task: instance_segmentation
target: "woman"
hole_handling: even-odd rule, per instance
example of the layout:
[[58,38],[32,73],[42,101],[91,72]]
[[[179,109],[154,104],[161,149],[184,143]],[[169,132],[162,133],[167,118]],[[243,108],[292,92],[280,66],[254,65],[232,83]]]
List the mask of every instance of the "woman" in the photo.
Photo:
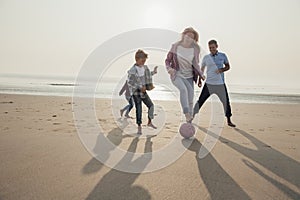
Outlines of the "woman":
[[203,74],[200,69],[199,64],[200,48],[197,43],[199,38],[198,34],[193,28],[189,27],[182,32],[182,36],[181,40],[172,45],[171,49],[167,55],[165,62],[167,70],[170,75],[171,80],[175,87],[179,88],[180,96],[180,100],[181,106],[187,122],[191,122],[193,114],[193,107],[194,89],[193,80],[196,84],[198,80],[198,86],[201,87],[201,79],[204,80]]

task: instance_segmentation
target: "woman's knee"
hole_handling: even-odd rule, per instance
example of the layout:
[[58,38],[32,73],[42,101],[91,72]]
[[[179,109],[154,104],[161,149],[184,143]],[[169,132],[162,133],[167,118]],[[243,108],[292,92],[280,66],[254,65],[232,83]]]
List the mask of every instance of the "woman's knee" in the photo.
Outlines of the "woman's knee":
[[188,90],[185,88],[181,88],[179,89],[180,95],[188,96]]

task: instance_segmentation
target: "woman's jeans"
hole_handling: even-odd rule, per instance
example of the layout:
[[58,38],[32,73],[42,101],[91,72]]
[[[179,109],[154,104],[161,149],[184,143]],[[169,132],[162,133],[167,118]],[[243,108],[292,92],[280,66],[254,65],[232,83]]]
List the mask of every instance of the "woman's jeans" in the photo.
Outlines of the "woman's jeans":
[[178,88],[178,89],[180,93],[180,101],[183,112],[185,114],[190,113],[188,114],[193,115],[193,105],[194,91],[193,78],[187,78],[187,79],[180,76],[176,76],[174,80],[172,80],[173,85]]

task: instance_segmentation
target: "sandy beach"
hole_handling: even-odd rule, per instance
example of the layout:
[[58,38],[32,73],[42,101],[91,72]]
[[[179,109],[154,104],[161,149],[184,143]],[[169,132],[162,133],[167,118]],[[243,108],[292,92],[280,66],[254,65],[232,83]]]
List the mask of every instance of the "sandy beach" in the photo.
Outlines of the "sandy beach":
[[[72,97],[58,97],[0,94],[0,184],[0,199],[74,199],[153,199],[157,200],[166,199],[206,199],[219,200],[228,199],[232,200],[263,199],[300,199],[300,104],[232,104],[233,120],[238,126],[230,129],[225,123],[221,136],[212,151],[203,159],[197,158],[197,153],[205,137],[210,119],[210,114],[209,102],[204,106],[197,121],[197,132],[193,143],[181,157],[174,163],[158,171],[147,173],[125,173],[107,167],[91,156],[79,139],[74,123],[72,107]],[[107,99],[96,99],[96,113],[100,124],[110,140],[121,149],[127,150],[135,142],[135,152],[143,152],[146,144],[146,138],[128,137],[123,137],[122,131],[117,124],[111,108],[111,101]],[[170,141],[178,131],[178,121],[181,115],[178,103],[162,101],[153,103],[164,108],[165,116],[165,122],[160,134],[151,139],[153,151],[160,149]],[[134,116],[134,109],[130,115]]]

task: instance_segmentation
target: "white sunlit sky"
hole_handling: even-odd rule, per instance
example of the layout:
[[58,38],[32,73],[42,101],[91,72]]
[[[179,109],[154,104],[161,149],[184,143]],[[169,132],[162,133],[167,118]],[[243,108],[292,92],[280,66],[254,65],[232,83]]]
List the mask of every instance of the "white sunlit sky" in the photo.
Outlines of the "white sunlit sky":
[[[219,42],[219,50],[228,54],[232,69],[226,73],[226,82],[230,84],[245,85],[265,85],[289,87],[300,90],[300,67],[298,62],[300,42],[300,0],[216,0],[212,1],[204,0],[187,0],[183,1],[167,0],[154,0],[150,1],[138,0],[119,1],[115,0],[103,1],[90,0],[86,1],[80,0],[29,0],[25,1],[17,0],[0,0],[0,74],[43,75],[76,77],[84,61],[95,48],[112,37],[127,31],[143,28],[163,28],[181,33],[184,28],[191,26],[199,32],[200,36],[199,44],[207,51],[207,41],[213,38]],[[160,57],[150,55],[148,62],[157,63],[163,65],[165,53]],[[129,65],[134,62],[133,55],[128,55],[123,64]]]

